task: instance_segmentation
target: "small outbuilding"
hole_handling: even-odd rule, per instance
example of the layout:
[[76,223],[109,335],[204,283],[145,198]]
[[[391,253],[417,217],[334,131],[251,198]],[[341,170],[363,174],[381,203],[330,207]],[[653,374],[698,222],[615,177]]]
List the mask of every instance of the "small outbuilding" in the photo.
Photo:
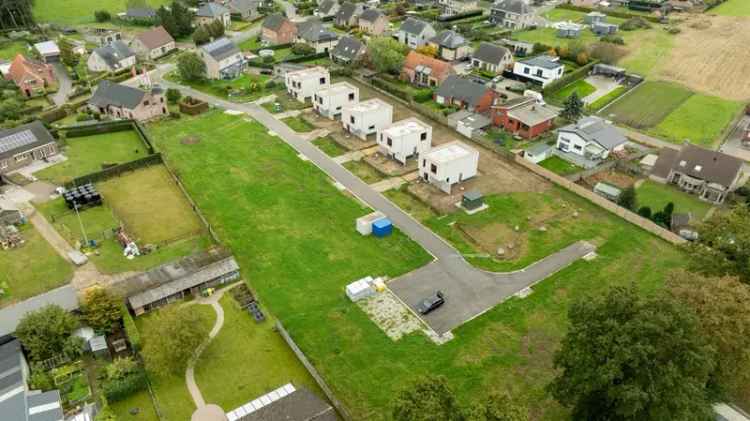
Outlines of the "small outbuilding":
[[381,219],[385,218],[385,215],[381,211],[376,211],[356,219],[356,228],[358,232],[362,235],[370,235],[372,232],[372,227],[374,222]]
[[481,114],[472,113],[457,122],[456,126],[456,130],[460,133],[469,138],[473,137],[477,134],[481,132],[486,128],[490,126],[492,122],[491,119]]
[[345,288],[347,297],[353,302],[359,301],[359,300],[367,298],[375,294],[375,289],[372,284],[373,282],[373,278],[368,276],[359,280],[349,284]]
[[463,194],[461,204],[463,208],[470,211],[478,209],[484,206],[484,200],[483,196],[480,191],[476,190],[471,190]]
[[593,24],[591,29],[596,35],[600,36],[604,36],[611,35],[617,32],[619,28],[618,25],[604,22],[598,23]]
[[88,341],[88,345],[91,352],[98,358],[109,358],[110,356],[105,336],[101,335],[92,337]]
[[363,140],[366,140],[368,135],[376,133],[392,123],[393,113],[393,107],[388,103],[378,98],[374,98],[344,107],[343,106],[341,120],[344,130],[358,137]]
[[391,234],[393,230],[393,226],[391,221],[387,218],[383,218],[376,221],[372,223],[372,232],[373,236],[378,237],[383,237],[387,236]]
[[570,22],[565,22],[557,26],[557,36],[560,38],[579,38],[581,34],[582,29],[581,25]]
[[34,45],[34,47],[39,54],[43,62],[48,63],[54,63],[60,61],[60,56],[61,52],[58,46],[55,41],[49,40],[47,41],[41,42]]
[[616,187],[606,183],[598,182],[594,187],[593,191],[597,194],[611,201],[617,201],[621,194],[622,193],[620,189]]

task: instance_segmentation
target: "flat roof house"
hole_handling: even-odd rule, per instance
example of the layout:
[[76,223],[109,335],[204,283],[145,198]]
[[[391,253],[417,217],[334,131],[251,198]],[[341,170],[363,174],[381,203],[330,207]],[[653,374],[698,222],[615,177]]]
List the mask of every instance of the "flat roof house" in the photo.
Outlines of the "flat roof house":
[[266,17],[263,22],[261,28],[261,39],[266,42],[272,45],[290,44],[295,40],[297,33],[297,26],[284,16],[280,14],[273,14]]
[[447,61],[454,61],[461,60],[467,57],[471,54],[471,47],[468,41],[463,36],[452,30],[443,30],[434,37],[429,40],[429,45],[435,47],[437,50],[437,57]]
[[562,77],[564,72],[564,66],[560,62],[558,57],[553,57],[545,55],[530,58],[515,63],[513,69],[513,73],[525,80],[538,83],[545,87],[552,82]]
[[208,2],[199,7],[195,15],[196,25],[207,25],[217,21],[221,22],[225,27],[229,27],[231,24],[231,13],[229,9],[220,4],[213,2]]
[[157,16],[156,11],[150,7],[146,6],[144,7],[136,7],[128,8],[125,13],[120,15],[123,20],[131,21],[136,22],[151,22],[156,20]]
[[674,184],[682,190],[697,195],[702,200],[717,204],[723,203],[727,195],[738,187],[742,172],[743,162],[739,159],[723,153],[702,148],[686,142],[679,151],[669,148],[662,149],[649,177],[657,182]]
[[407,45],[410,48],[415,49],[428,43],[428,41],[436,35],[435,29],[427,22],[410,17],[408,17],[401,25],[396,33],[396,37],[400,43]]
[[394,123],[377,132],[377,142],[381,153],[406,165],[407,159],[420,156],[430,151],[432,144],[432,127],[418,119],[412,117]]
[[359,103],[343,107],[341,120],[345,130],[365,141],[367,136],[375,133],[392,123],[393,113],[393,107],[389,104],[377,98],[373,98]]
[[35,44],[34,43],[34,47],[37,51],[42,59],[43,62],[48,63],[60,62],[60,56],[61,52],[59,47],[55,41],[49,40]]
[[598,117],[592,116],[581,118],[577,123],[559,128],[556,146],[561,151],[581,156],[589,160],[596,161],[606,159],[611,152],[623,151],[628,139],[615,127],[610,123]]
[[57,143],[50,133],[39,120],[9,129],[0,131],[0,174],[4,174],[21,168],[35,161],[42,160],[58,153]]
[[19,89],[22,95],[26,97],[32,97],[38,95],[44,95],[47,91],[47,89],[57,85],[57,81],[53,69],[51,65],[27,58],[21,54],[17,54],[9,66],[7,74],[5,75],[6,79],[12,80]]
[[124,42],[117,40],[104,46],[94,49],[87,62],[88,69],[93,72],[114,72],[132,67],[136,64],[136,55]]
[[482,42],[477,49],[473,53],[471,62],[473,68],[479,69],[493,73],[500,73],[513,65],[513,55],[509,49],[501,46],[486,42]]
[[331,78],[328,69],[320,66],[317,66],[295,71],[287,72],[285,76],[285,85],[289,94],[300,102],[304,103],[309,99],[312,101],[314,94],[322,89],[330,87]]
[[494,125],[502,127],[506,131],[514,135],[520,136],[526,139],[532,139],[551,129],[555,118],[560,114],[557,111],[538,101],[536,98],[524,96],[510,100],[504,103],[493,105],[491,114]]
[[297,24],[297,42],[306,44],[312,47],[316,53],[327,53],[335,48],[339,41],[339,38],[337,34],[326,29],[319,21],[313,20],[308,20]]
[[93,95],[89,100],[89,107],[92,111],[115,118],[129,119],[145,121],[169,114],[163,91],[160,87],[155,86],[148,91],[119,84],[106,80],[101,80],[98,85]]
[[359,89],[348,82],[340,82],[331,85],[327,88],[320,90],[314,94],[313,107],[316,112],[330,119],[335,119],[336,116],[341,115],[343,107],[349,105],[359,103]]
[[176,48],[176,43],[172,36],[165,30],[163,26],[159,26],[140,33],[133,39],[131,46],[137,56],[147,59],[155,60],[167,54]]
[[442,84],[451,74],[456,74],[450,63],[425,55],[418,53],[415,51],[410,51],[405,58],[401,74],[401,78],[417,86],[436,87]]
[[518,30],[527,28],[533,24],[534,16],[533,10],[525,0],[498,0],[491,6],[490,22],[506,28]]
[[374,35],[382,35],[388,27],[388,19],[386,15],[377,9],[368,9],[363,11],[358,20],[358,26],[361,31],[367,33]]
[[452,186],[456,184],[471,178],[477,175],[479,152],[475,149],[459,141],[453,141],[448,143],[435,147],[429,152],[421,156],[419,160],[419,174],[423,180],[434,185],[446,193],[450,194]]
[[236,45],[229,38],[223,37],[204,45],[199,48],[200,55],[206,65],[206,74],[209,79],[233,79],[239,76],[244,69],[245,61],[242,53]]
[[349,64],[358,62],[363,57],[367,50],[365,44],[355,38],[348,36],[344,36],[339,41],[334,49],[330,53],[331,60],[337,63],[344,64]]
[[466,109],[473,112],[482,113],[489,111],[496,97],[495,91],[491,89],[484,84],[470,77],[463,77],[456,75],[450,75],[441,85],[434,94],[435,100],[438,104],[456,107],[460,109]]

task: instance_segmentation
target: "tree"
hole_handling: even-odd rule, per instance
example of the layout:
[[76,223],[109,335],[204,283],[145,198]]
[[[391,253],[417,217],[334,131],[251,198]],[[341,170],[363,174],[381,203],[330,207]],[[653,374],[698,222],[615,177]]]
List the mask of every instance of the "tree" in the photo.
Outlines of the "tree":
[[216,39],[222,37],[225,33],[225,28],[221,20],[215,20],[206,26],[205,24],[205,28],[212,39]]
[[109,11],[105,10],[98,10],[94,12],[94,14],[96,22],[106,22],[111,20],[111,15]]
[[175,18],[170,10],[163,6],[160,6],[156,11],[157,22],[174,38],[178,37],[180,35]]
[[641,216],[647,219],[650,219],[652,215],[652,211],[650,207],[646,206],[643,206],[638,209],[637,213]]
[[154,316],[149,329],[143,333],[143,356],[149,368],[165,375],[169,374],[176,375],[182,374],[186,367],[196,348],[208,338],[208,333],[198,328],[202,323],[201,313],[194,311],[188,307],[171,307],[160,310]]
[[205,25],[200,25],[195,31],[192,36],[193,42],[197,45],[201,45],[210,42],[211,36],[209,32]]
[[467,417],[467,421],[529,421],[528,409],[513,402],[509,395],[497,393],[491,393],[486,401],[479,401],[474,404]]
[[617,204],[622,207],[632,211],[633,210],[637,209],[637,194],[635,188],[631,186],[622,191],[618,199]]
[[172,88],[168,88],[166,92],[166,97],[169,103],[174,104],[178,102],[182,96],[181,92],[177,89]]
[[180,56],[178,60],[178,71],[182,79],[188,81],[195,81],[204,79],[206,75],[206,66],[202,59],[195,53],[189,52]]
[[718,397],[725,398],[733,391],[746,390],[750,385],[750,337],[746,332],[750,332],[750,286],[742,283],[735,277],[705,277],[701,275],[680,270],[672,272],[668,275],[666,285],[670,295],[683,304],[697,315],[701,332],[720,355],[712,380]]
[[583,112],[584,103],[579,97],[575,90],[564,102],[564,108],[561,114],[564,118],[570,121],[574,121],[581,117]]
[[376,37],[369,42],[368,49],[371,61],[377,71],[398,74],[402,68],[404,59],[408,51],[408,48],[394,39],[389,37]]
[[102,288],[94,288],[87,291],[84,298],[82,308],[83,320],[91,327],[98,332],[105,333],[110,333],[119,322],[121,317],[120,306],[117,299]]
[[184,5],[179,1],[173,1],[170,7],[171,12],[176,28],[176,34],[170,34],[175,38],[179,38],[186,37],[193,33],[194,29],[192,22],[193,18],[193,13]]
[[706,221],[697,227],[699,239],[688,244],[687,249],[690,255],[689,264],[689,269],[694,272],[712,276],[737,276],[743,283],[750,284],[750,223],[750,208],[744,204],[734,206],[729,212],[716,212]]
[[457,405],[455,398],[444,377],[440,376],[429,375],[403,390],[396,396],[393,408],[393,420],[398,421],[431,421],[435,420],[454,421],[460,421],[464,419],[461,409]]
[[37,361],[47,359],[59,354],[65,350],[67,340],[78,326],[78,322],[75,317],[57,305],[49,305],[37,310],[26,314],[21,320],[16,330],[16,335],[23,346],[28,352],[31,359]]
[[697,317],[675,300],[664,294],[644,299],[634,287],[614,287],[603,296],[579,298],[569,309],[570,327],[553,359],[558,375],[548,387],[549,392],[564,406],[572,408],[572,419],[595,421],[644,421],[672,419],[703,421],[710,418],[711,402],[707,387],[715,362],[715,353],[700,332]]
[[315,48],[305,43],[297,43],[292,46],[292,51],[295,55],[302,56],[310,55],[315,53]]
[[61,61],[67,66],[74,68],[79,64],[80,60],[80,56],[73,51],[74,46],[71,40],[63,37],[59,42],[60,53]]
[[436,57],[438,51],[436,46],[426,44],[422,46],[415,49],[417,53],[432,57]]

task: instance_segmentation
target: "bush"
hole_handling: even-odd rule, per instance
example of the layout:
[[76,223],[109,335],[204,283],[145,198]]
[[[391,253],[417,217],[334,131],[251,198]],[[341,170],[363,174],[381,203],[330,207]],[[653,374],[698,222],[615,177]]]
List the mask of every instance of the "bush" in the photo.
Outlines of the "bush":
[[182,96],[181,92],[177,89],[173,88],[168,88],[166,92],[166,97],[169,103],[173,104],[177,103]]
[[93,118],[90,114],[84,113],[78,113],[76,117],[76,121],[79,122],[88,121],[93,119]]
[[170,118],[175,119],[180,119],[181,117],[181,113],[177,112],[170,112],[169,114]]
[[308,55],[315,54],[315,50],[312,46],[302,43],[297,43],[292,46],[292,52],[296,55],[300,56],[304,56]]
[[131,315],[123,303],[120,308],[123,322],[123,326],[131,346],[137,352],[140,348],[141,343],[140,334]]
[[625,43],[624,39],[622,37],[614,35],[609,35],[602,37],[601,40],[603,42],[619,45],[624,45]]
[[263,63],[273,63],[274,61],[274,57],[272,56],[264,56],[262,59]]
[[106,22],[111,20],[111,15],[109,11],[105,10],[99,10],[94,12],[95,20],[98,22]]
[[269,89],[267,90],[274,89],[276,86],[276,82],[272,80],[268,80],[265,85],[265,89]]
[[634,17],[629,19],[620,25],[620,29],[627,31],[631,31],[639,29],[647,29],[651,28],[651,24],[645,19],[641,17]]
[[427,89],[422,89],[417,92],[417,93],[413,95],[413,100],[420,103],[425,102],[431,100],[433,96],[433,92],[431,90]]
[[116,402],[124,399],[141,390],[146,387],[146,375],[144,370],[139,366],[136,371],[133,372],[122,378],[108,379],[105,380],[102,385],[102,390],[108,402]]

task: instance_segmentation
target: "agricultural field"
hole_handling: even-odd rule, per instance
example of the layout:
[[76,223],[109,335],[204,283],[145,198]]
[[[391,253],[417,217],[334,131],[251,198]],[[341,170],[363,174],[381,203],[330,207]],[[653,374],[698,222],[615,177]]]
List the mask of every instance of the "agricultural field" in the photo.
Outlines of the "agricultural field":
[[713,14],[726,16],[745,17],[750,17],[750,3],[744,0],[728,0],[720,5],[710,10],[709,13]]
[[74,178],[102,170],[105,164],[121,164],[148,156],[149,153],[145,145],[134,130],[116,132],[79,137],[71,137],[66,139],[63,154],[69,159],[65,161],[39,171],[33,174],[38,178],[58,185],[62,185],[73,180]]
[[676,84],[664,82],[645,82],[634,90],[607,109],[607,115],[613,118],[618,122],[625,124],[637,129],[647,129],[657,125],[692,96],[692,92]]
[[654,213],[661,210],[670,202],[674,204],[674,212],[679,213],[691,213],[696,220],[702,220],[712,206],[709,203],[699,200],[697,196],[686,193],[679,190],[673,186],[666,185],[649,180],[646,180],[636,189],[638,206],[649,206]]
[[[680,265],[684,258],[675,248],[581,199],[563,191],[507,197],[493,196],[489,206],[504,224],[522,223],[530,239],[525,260],[579,237],[595,241],[599,257],[590,262],[578,261],[536,286],[533,294],[525,299],[512,299],[454,331],[455,339],[438,347],[421,334],[411,334],[394,342],[342,294],[345,284],[370,274],[395,277],[428,263],[431,256],[399,232],[385,239],[358,236],[352,224],[355,218],[370,211],[334,188],[329,178],[258,124],[213,111],[203,116],[153,124],[152,131],[160,148],[181,176],[203,211],[232,250],[261,301],[282,322],[356,419],[385,420],[394,394],[425,373],[445,375],[463,404],[482,397],[489,390],[508,390],[518,402],[529,405],[534,420],[565,420],[571,415],[548,395],[544,388],[553,375],[552,356],[567,326],[566,310],[573,299],[600,292],[610,286],[633,283],[645,294],[659,289],[665,272]],[[544,220],[571,211],[570,206],[580,210],[578,223],[558,219]],[[189,133],[200,133],[202,142],[188,146],[179,140]],[[479,214],[473,224],[494,223],[489,213]],[[546,239],[542,231],[530,229],[543,221],[548,228]],[[223,142],[228,137],[248,140],[237,142]],[[540,215],[533,221],[527,221],[524,215]],[[524,265],[521,259],[505,266]]]
[[595,101],[587,105],[587,109],[592,112],[597,112],[602,109],[608,105],[617,98],[624,94],[627,90],[627,88],[623,86],[619,86],[609,93],[601,97]]
[[668,33],[660,27],[656,27],[647,30],[625,31],[620,31],[619,34],[626,41],[625,48],[628,54],[616,64],[626,69],[630,72],[640,75],[649,79],[657,75],[662,68],[666,59],[674,47],[675,43],[675,36]]
[[[107,10],[114,16],[118,13],[126,11],[127,0],[66,0],[62,2],[58,0],[35,0],[33,4],[33,13],[34,17],[37,22],[50,22],[65,25],[70,25],[94,23],[94,12],[98,10]],[[161,6],[170,4],[172,0],[148,0],[147,2],[150,7],[157,8]]]
[[25,244],[19,248],[4,250],[0,249],[0,287],[6,291],[6,295],[0,295],[0,307],[23,300],[63,285],[72,279],[73,271],[71,264],[61,257],[31,224],[26,224],[20,230],[25,240]]

